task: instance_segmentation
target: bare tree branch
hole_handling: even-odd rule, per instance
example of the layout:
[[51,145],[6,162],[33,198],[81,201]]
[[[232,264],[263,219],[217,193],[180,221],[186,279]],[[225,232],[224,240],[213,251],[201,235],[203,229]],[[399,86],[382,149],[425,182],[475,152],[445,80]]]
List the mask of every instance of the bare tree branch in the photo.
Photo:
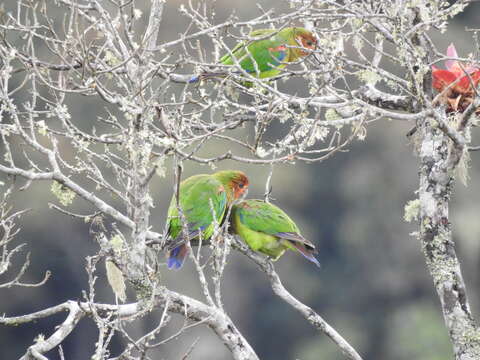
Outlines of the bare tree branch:
[[245,244],[237,240],[235,243],[235,247],[257,264],[258,267],[267,275],[274,293],[302,315],[310,324],[330,338],[340,349],[347,359],[356,360],[361,360],[362,358],[352,346],[331,326],[318,314],[312,309],[301,302],[292,295],[283,285],[278,275],[275,271],[273,264],[270,260],[259,255],[250,250]]

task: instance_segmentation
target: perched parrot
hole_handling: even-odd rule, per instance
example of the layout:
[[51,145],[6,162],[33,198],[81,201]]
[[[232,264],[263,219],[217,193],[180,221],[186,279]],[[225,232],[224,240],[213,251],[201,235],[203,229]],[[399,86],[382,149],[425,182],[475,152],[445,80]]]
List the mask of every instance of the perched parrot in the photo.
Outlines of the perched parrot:
[[220,225],[224,218],[227,209],[234,201],[246,193],[249,183],[247,176],[241,171],[227,170],[229,171],[220,171],[210,175],[204,174],[192,176],[181,182],[179,192],[179,205],[186,223],[182,228],[182,220],[177,208],[177,198],[173,196],[167,213],[168,231],[168,237],[173,240],[173,249],[169,251],[168,268],[181,268],[188,251],[186,241],[197,239],[201,236],[203,240],[209,239],[213,234],[215,222]]
[[313,255],[317,253],[313,244],[302,236],[297,226],[284,211],[272,204],[261,200],[252,199],[254,200],[245,200],[238,204],[233,205],[231,213],[231,222],[233,231],[241,237],[248,245],[253,250],[258,251],[272,257],[275,262],[287,249],[300,252],[306,258],[320,267],[319,261]]
[[[259,40],[244,41],[237,44],[232,51],[232,54],[243,70],[255,77],[262,78],[266,78],[275,76],[281,73],[281,69],[285,67],[287,62],[293,62],[304,56],[308,55],[310,50],[314,50],[317,43],[315,36],[309,31],[304,28],[298,27],[288,27],[279,31],[274,29],[261,29],[250,32],[249,37],[254,38],[259,38]],[[226,73],[212,73],[206,72],[192,78],[189,82],[194,83],[200,80],[209,78],[226,76]],[[224,65],[235,65],[235,61],[230,54],[226,54],[220,59],[220,63]]]

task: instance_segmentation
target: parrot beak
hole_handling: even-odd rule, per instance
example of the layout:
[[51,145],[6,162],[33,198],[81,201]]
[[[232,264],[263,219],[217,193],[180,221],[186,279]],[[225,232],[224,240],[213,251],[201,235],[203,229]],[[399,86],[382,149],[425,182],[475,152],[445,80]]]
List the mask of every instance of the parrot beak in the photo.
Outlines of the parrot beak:
[[248,194],[248,187],[243,193],[234,203],[236,204],[240,203],[245,200]]
[[247,197],[248,193],[248,188],[247,188],[240,198],[242,201]]

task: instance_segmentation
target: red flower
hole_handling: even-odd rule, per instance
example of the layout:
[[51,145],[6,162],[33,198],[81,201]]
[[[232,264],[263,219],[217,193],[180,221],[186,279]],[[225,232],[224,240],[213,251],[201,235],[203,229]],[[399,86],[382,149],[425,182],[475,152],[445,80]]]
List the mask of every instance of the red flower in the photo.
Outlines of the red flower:
[[[448,105],[447,112],[458,111],[463,112],[473,100],[475,94],[474,89],[478,84],[480,80],[480,68],[475,66],[470,65],[462,67],[458,61],[454,60],[445,61],[446,70],[437,68],[436,66],[432,66],[432,71],[433,81],[432,86],[438,91],[443,92],[443,103]],[[454,45],[451,43],[447,49],[447,57],[457,58],[458,56]]]

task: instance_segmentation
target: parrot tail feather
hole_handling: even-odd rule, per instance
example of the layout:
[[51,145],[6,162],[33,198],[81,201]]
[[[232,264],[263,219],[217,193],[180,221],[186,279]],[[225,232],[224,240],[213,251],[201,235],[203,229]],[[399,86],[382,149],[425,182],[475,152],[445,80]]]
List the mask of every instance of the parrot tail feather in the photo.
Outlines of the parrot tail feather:
[[169,254],[167,265],[169,269],[177,269],[181,268],[185,260],[188,250],[187,245],[183,244],[179,246],[170,251]]
[[314,250],[306,248],[304,244],[294,241],[290,241],[291,244],[307,259],[312,262],[319,268],[321,267],[319,261],[315,258],[313,254]]
[[198,76],[195,76],[191,78],[190,79],[188,82],[189,83],[196,83],[200,81],[200,75],[196,75]]

